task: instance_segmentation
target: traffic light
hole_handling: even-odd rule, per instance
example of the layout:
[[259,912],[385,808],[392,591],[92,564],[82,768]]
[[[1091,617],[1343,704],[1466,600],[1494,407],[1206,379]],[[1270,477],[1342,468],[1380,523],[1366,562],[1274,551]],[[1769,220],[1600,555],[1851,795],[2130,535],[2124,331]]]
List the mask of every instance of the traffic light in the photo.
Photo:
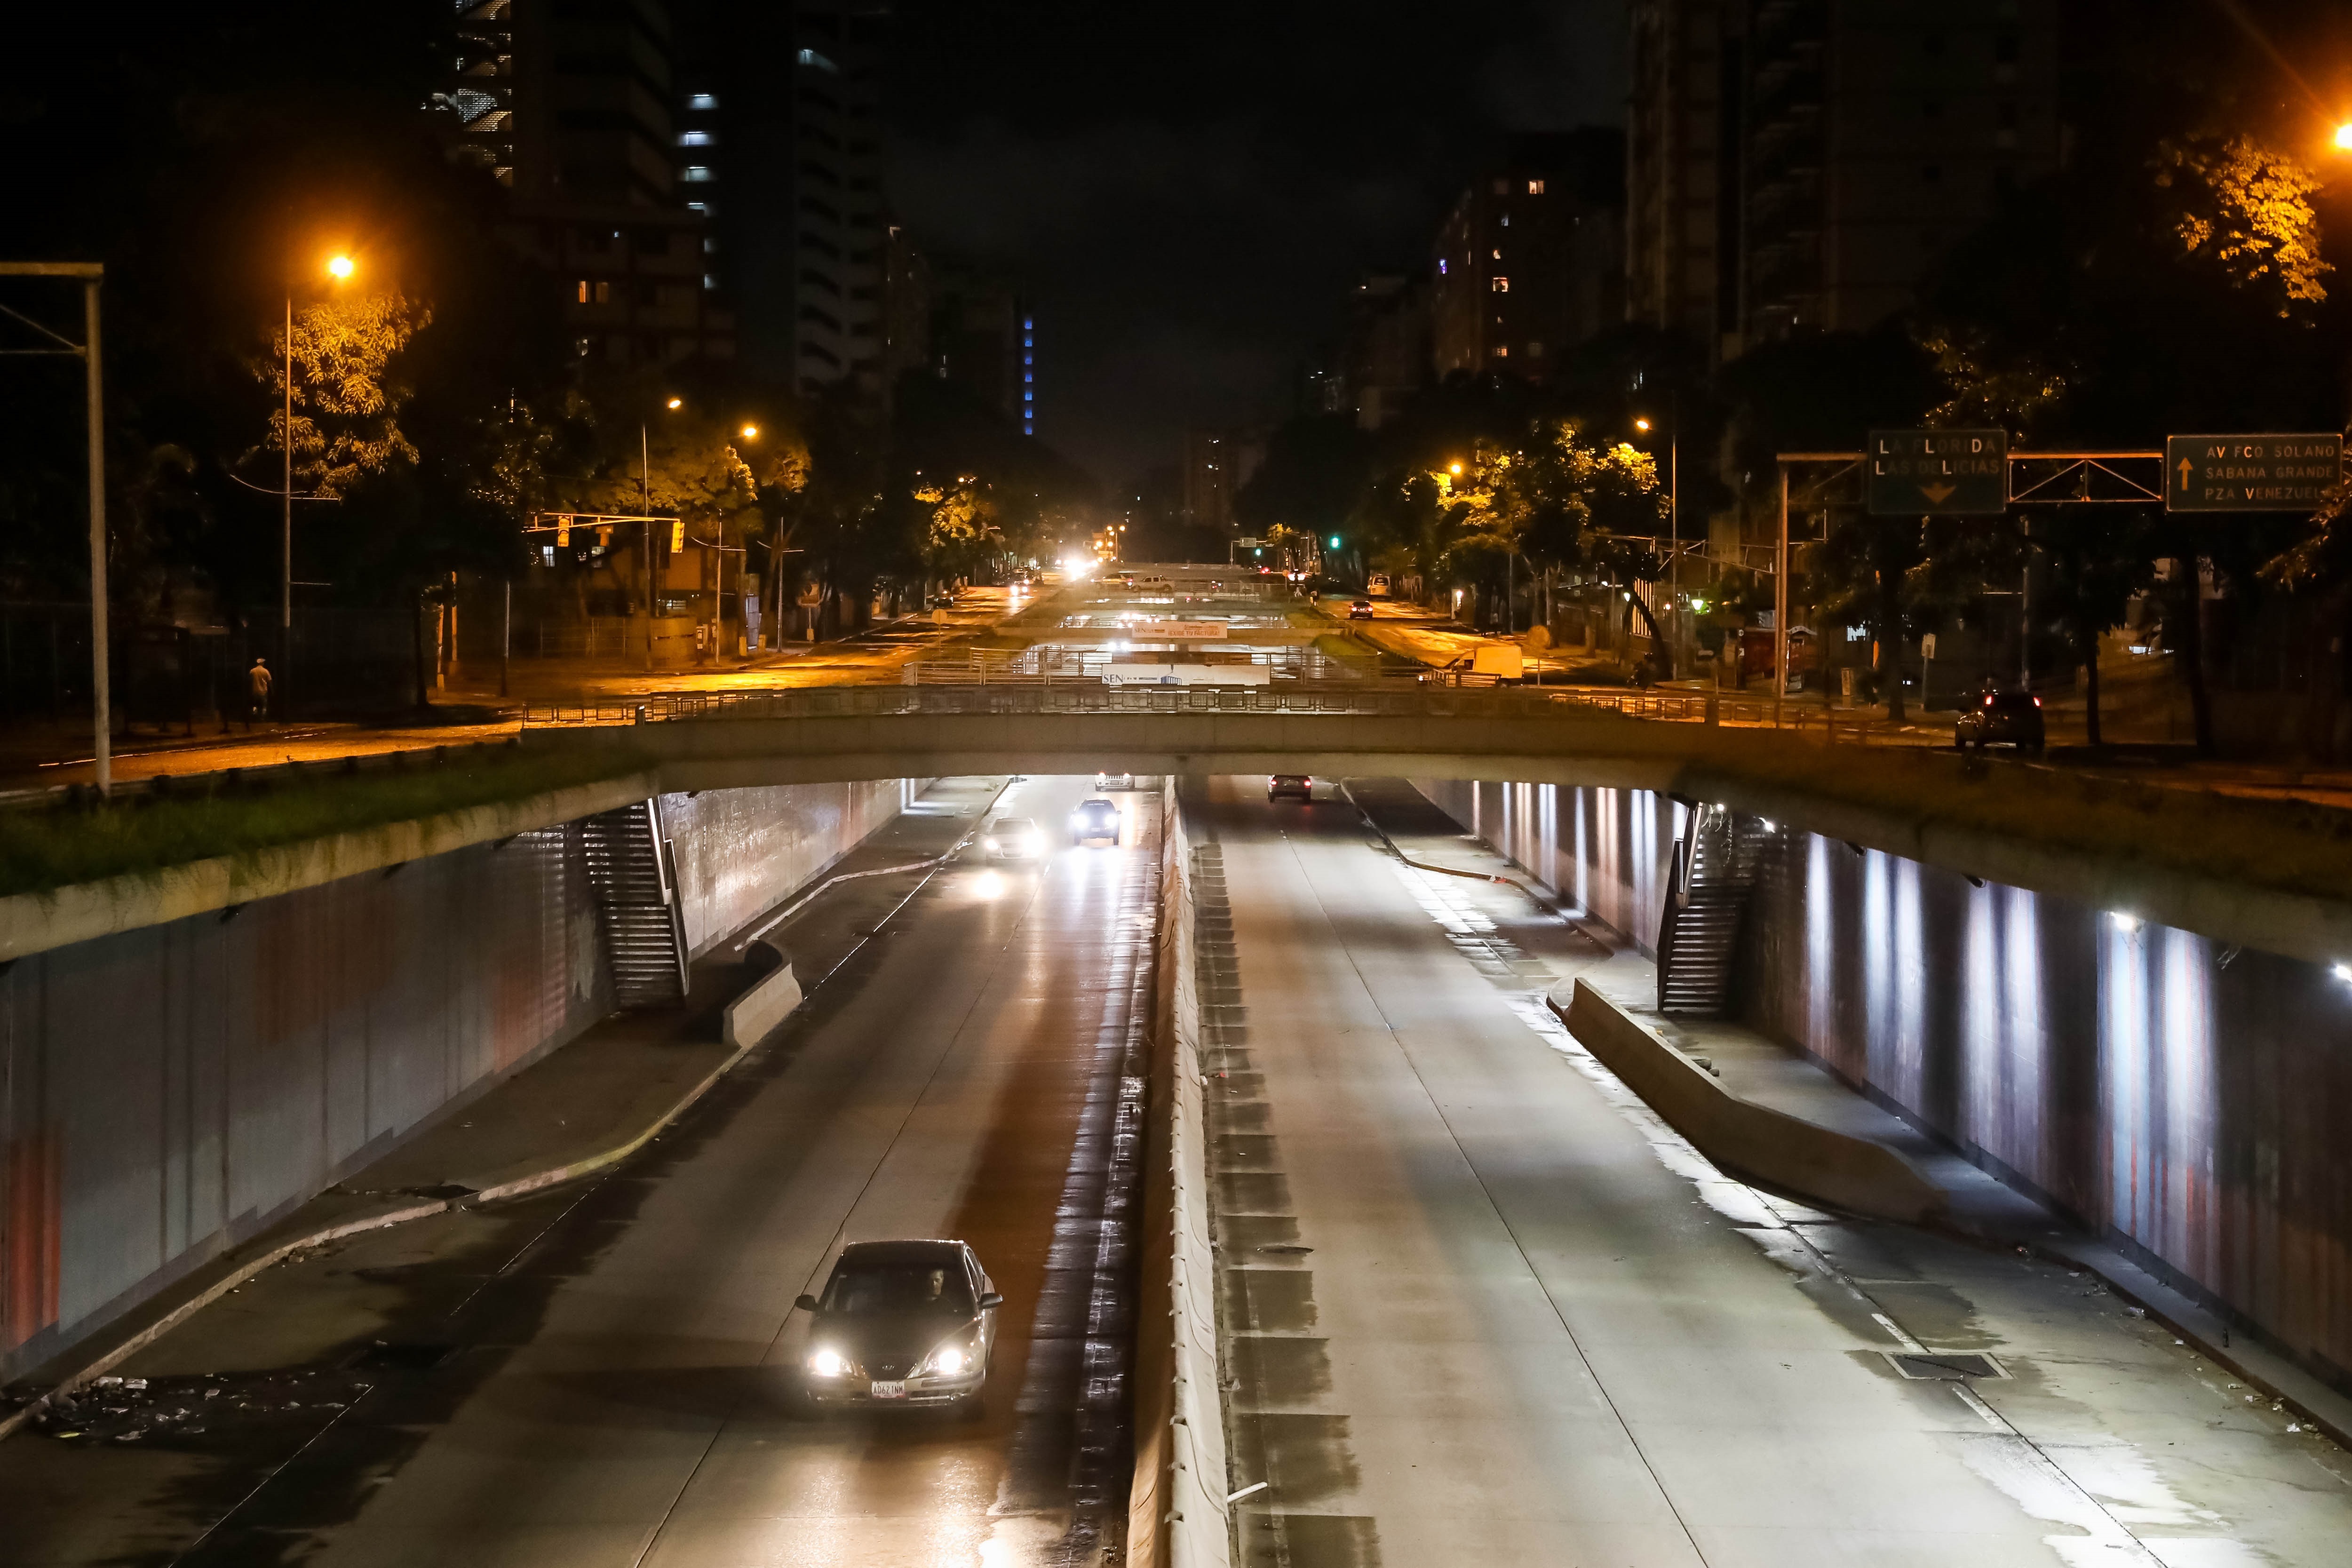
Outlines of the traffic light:
[[609,549],[611,544],[613,531],[610,526],[600,526],[596,529],[597,543],[599,549]]
[[670,541],[670,550],[672,553],[683,552],[685,545],[685,526],[682,520],[675,520],[672,523]]
[[1341,548],[1341,536],[1334,535],[1329,537],[1328,546],[1331,550],[1336,551]]

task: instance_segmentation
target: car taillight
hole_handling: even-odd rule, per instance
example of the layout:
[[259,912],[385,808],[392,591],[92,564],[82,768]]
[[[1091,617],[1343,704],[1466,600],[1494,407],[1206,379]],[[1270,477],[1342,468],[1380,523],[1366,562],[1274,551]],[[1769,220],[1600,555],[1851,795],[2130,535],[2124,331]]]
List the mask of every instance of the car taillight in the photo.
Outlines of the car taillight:
[[1989,708],[1994,706],[1994,698],[1990,695],[1987,695],[1984,700],[1984,705]]
[[2032,700],[2034,705],[2038,710],[2042,706],[2042,700],[2036,695]]

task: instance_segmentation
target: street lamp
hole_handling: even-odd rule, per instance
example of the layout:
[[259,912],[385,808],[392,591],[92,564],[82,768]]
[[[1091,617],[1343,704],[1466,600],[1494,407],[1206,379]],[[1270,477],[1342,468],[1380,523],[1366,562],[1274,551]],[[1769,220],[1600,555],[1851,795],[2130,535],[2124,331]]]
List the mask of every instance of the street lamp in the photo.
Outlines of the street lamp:
[[2336,128],[2333,138],[2335,147],[2340,151],[2352,151],[2352,121],[2348,121]]
[[[1670,580],[1669,604],[1674,615],[1675,629],[1668,651],[1672,676],[1680,678],[1680,649],[1685,638],[1683,608],[1679,594],[1679,492],[1678,471],[1679,426],[1679,390],[1670,394],[1670,462],[1669,485],[1670,542],[1669,569]],[[1653,421],[1638,416],[1633,422],[1636,431],[1646,436],[1654,430]]]
[[756,439],[760,433],[757,426],[752,424],[747,424],[740,427],[740,436],[746,439]]
[[[285,298],[283,358],[284,374],[281,441],[283,454],[281,540],[281,637],[279,681],[284,683],[290,670],[291,530],[291,395],[293,381],[292,351],[293,338],[290,281]],[[349,280],[356,271],[355,261],[347,253],[337,253],[326,261],[323,270],[339,284]]]

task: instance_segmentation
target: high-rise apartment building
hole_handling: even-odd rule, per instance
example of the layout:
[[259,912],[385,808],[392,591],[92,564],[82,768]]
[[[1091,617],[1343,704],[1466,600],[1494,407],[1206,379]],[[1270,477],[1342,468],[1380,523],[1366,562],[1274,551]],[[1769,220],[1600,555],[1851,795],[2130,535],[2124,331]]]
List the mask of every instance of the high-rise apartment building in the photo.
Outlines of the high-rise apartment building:
[[889,220],[883,195],[879,65],[890,17],[887,0],[802,0],[793,9],[795,45],[791,62],[795,124],[793,171],[795,383],[804,394],[850,379],[878,387],[886,375]]
[[706,205],[684,195],[710,171],[677,158],[669,11],[656,0],[483,0],[457,13],[454,74],[435,105],[447,116],[452,156],[483,170],[510,192],[517,242],[551,274],[580,356],[616,364],[656,364],[732,357],[734,324],[706,264]]
[[1748,0],[1634,0],[1631,11],[1626,238],[1627,312],[1631,319],[1675,331],[1716,353],[1738,330],[1738,181],[1742,52]]
[[1719,359],[1792,331],[1862,330],[1907,307],[1948,246],[1992,216],[2004,191],[2050,172],[2062,154],[2057,100],[2058,7],[2020,0],[1639,0],[1633,8],[1633,93],[1629,143],[1628,314],[1702,342]]
[[1398,416],[1407,400],[1430,382],[1432,360],[1429,288],[1427,278],[1391,273],[1366,273],[1350,298],[1348,328],[1340,357],[1339,406],[1330,411],[1350,413],[1360,429],[1377,430]]
[[1436,375],[1504,374],[1534,383],[1549,382],[1570,348],[1622,319],[1623,230],[1622,214],[1624,155],[1622,136],[1613,131],[1591,126],[1570,133],[1521,138],[1500,166],[1473,181],[1441,228],[1433,264],[1430,319]]

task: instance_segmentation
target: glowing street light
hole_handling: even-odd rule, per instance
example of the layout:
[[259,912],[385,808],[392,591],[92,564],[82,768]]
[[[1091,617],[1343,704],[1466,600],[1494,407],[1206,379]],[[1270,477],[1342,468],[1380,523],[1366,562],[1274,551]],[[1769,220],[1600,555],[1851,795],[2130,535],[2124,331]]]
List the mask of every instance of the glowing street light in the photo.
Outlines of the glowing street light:
[[667,408],[674,411],[682,407],[682,397],[673,396],[667,400],[666,405]]
[[1638,432],[1644,434],[1650,433],[1652,426],[1651,421],[1645,417],[1639,417],[1634,420],[1634,426]]
[[2352,121],[2336,126],[2333,137],[2334,146],[2340,151],[2352,152]]
[[1448,471],[1452,476],[1459,477],[1464,471],[1464,465],[1458,461],[1450,464]]
[[[285,297],[284,332],[284,377],[281,440],[283,453],[281,539],[281,630],[279,683],[284,683],[290,674],[291,535],[291,476],[292,305],[290,282]],[[348,253],[337,252],[324,263],[324,271],[339,283],[348,281],[356,272],[355,261]]]
[[759,427],[754,424],[747,424],[741,426],[740,433],[741,437],[746,439],[756,439],[759,435]]

